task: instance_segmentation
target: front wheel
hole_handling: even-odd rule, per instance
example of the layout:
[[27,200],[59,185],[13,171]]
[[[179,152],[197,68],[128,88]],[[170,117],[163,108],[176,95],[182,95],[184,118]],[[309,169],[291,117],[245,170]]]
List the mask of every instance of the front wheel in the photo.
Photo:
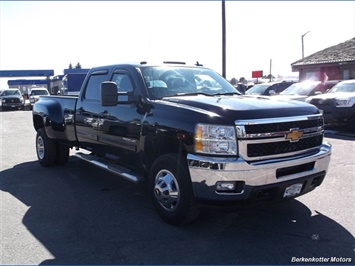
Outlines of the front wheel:
[[36,149],[37,157],[41,165],[46,167],[54,165],[57,157],[56,152],[57,154],[56,144],[54,141],[48,138],[44,129],[45,128],[41,128],[37,131],[36,140]]
[[191,182],[187,167],[186,161],[183,157],[173,154],[168,154],[162,156],[155,161],[151,169],[149,179],[149,187],[155,209],[163,220],[172,225],[182,225],[187,224],[195,220],[199,214],[199,210],[197,206],[193,195]]

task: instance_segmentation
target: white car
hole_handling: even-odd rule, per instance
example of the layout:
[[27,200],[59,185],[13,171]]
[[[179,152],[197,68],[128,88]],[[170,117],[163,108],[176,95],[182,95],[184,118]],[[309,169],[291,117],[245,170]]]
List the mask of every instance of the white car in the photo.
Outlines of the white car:
[[320,95],[327,92],[330,89],[336,84],[340,81],[336,80],[330,80],[323,83],[319,81],[308,81],[298,82],[293,84],[287,88],[278,95],[272,96],[280,100],[289,100],[306,101],[307,98],[314,95]]
[[45,88],[32,88],[29,97],[31,108],[32,109],[34,104],[39,100],[40,96],[45,95],[50,95],[47,89]]
[[323,95],[319,95],[307,98],[306,102],[314,105],[323,111],[324,120],[326,124],[341,125],[347,125],[349,129],[353,132],[355,132],[355,79],[350,80],[341,81],[325,94]]

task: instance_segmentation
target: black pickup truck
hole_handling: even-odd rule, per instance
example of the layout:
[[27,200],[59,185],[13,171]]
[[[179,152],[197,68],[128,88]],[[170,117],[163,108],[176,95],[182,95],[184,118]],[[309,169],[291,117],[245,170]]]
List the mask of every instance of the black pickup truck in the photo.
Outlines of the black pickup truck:
[[310,192],[322,183],[327,171],[331,155],[331,146],[323,141],[324,128],[322,115],[315,106],[303,102],[274,100],[266,97],[254,97],[241,95],[233,86],[213,70],[200,66],[189,66],[181,64],[150,65],[144,62],[136,64],[123,64],[91,68],[85,79],[78,97],[60,96],[41,96],[33,109],[33,122],[36,132],[36,150],[39,161],[43,167],[67,163],[70,148],[76,148],[78,157],[134,182],[146,182],[156,210],[165,221],[171,224],[180,225],[192,222],[198,215],[201,204],[214,205],[226,205],[245,204],[291,198]]

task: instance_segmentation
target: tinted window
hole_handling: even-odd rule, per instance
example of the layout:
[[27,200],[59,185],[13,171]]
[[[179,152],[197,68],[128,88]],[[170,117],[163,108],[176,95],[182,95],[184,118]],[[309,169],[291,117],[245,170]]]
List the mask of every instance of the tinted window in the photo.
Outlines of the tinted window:
[[85,94],[84,98],[87,100],[94,101],[100,101],[100,93],[101,83],[107,80],[107,76],[105,75],[92,75],[90,77],[86,87]]
[[120,92],[129,92],[133,91],[133,85],[128,75],[124,74],[114,74],[112,81],[114,81],[117,85],[117,91]]

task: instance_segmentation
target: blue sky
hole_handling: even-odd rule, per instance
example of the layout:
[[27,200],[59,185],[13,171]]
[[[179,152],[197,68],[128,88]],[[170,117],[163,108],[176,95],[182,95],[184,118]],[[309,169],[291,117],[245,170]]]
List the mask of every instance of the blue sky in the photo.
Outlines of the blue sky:
[[[158,63],[167,60],[185,61],[192,63],[199,62],[222,73],[222,36],[221,1],[72,1],[0,1],[0,70],[39,69],[53,69],[58,76],[71,62],[74,66],[78,61],[85,68],[90,68],[95,66],[125,62],[145,61]],[[285,75],[291,73],[291,64],[302,57],[301,35],[309,31],[304,38],[305,56],[312,54],[355,37],[355,1],[226,1],[227,57],[227,78],[251,77],[252,70],[263,70],[265,75],[270,72],[270,59],[272,63],[271,70],[273,75]],[[1,78],[1,88],[7,87],[7,78]]]

